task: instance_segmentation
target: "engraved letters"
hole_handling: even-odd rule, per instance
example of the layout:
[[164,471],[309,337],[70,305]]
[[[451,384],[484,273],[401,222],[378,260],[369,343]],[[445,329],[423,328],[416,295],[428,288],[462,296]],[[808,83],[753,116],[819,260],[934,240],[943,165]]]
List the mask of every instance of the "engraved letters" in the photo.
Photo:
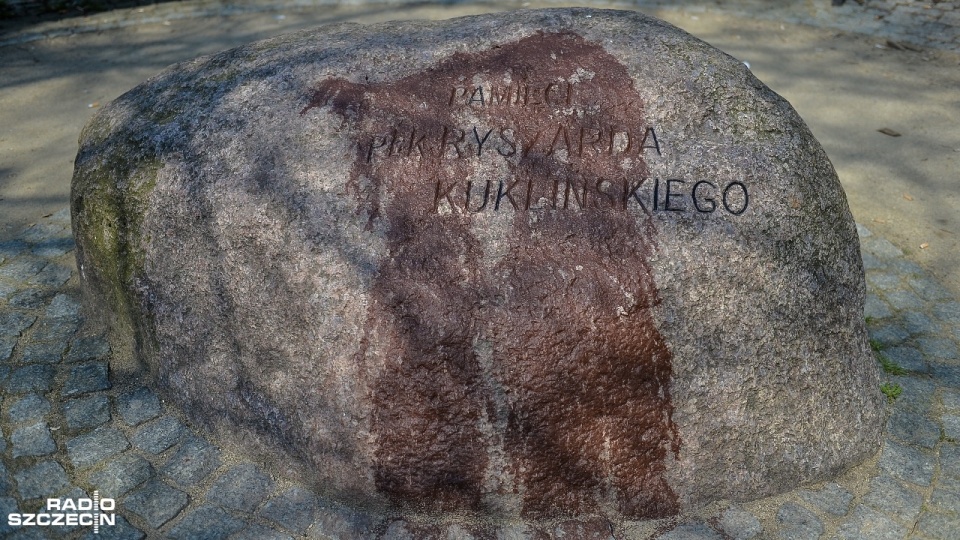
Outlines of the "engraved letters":
[[[663,133],[643,119],[643,103],[623,90],[598,84],[598,74],[583,80],[579,70],[576,76],[547,80],[502,78],[502,83],[459,84],[429,89],[418,99],[421,107],[398,109],[385,121],[357,135],[358,157],[369,170],[405,170],[413,174],[404,180],[423,185],[423,200],[434,213],[449,212],[476,214],[506,211],[639,211],[645,213],[674,213],[705,217],[715,215],[740,216],[750,208],[749,186],[739,179],[667,177],[650,173],[647,166],[665,155]],[[316,91],[313,101],[303,111],[326,104],[346,114],[377,106],[345,81],[330,81]],[[443,113],[430,122],[422,111],[435,109]],[[485,74],[472,76],[477,80],[496,78]],[[459,80],[471,80],[465,73]]]

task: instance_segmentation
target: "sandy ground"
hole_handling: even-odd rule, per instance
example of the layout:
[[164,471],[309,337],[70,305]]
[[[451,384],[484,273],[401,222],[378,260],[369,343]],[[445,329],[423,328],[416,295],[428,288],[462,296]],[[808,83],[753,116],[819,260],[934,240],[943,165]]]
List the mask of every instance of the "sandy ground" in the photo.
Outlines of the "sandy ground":
[[[643,10],[667,20],[749,64],[759,78],[791,102],[826,149],[844,185],[855,219],[903,249],[909,258],[935,275],[958,298],[960,291],[960,55],[941,51],[908,51],[882,47],[884,39],[815,28],[728,16],[717,11]],[[366,23],[398,19],[441,18],[520,7],[501,3],[415,7],[371,6],[299,9],[146,23],[98,33],[84,33],[0,48],[0,242],[8,239],[34,220],[68,205],[73,159],[80,130],[97,108],[170,64],[295,29],[348,20]],[[878,132],[885,127],[902,135],[895,137]]]

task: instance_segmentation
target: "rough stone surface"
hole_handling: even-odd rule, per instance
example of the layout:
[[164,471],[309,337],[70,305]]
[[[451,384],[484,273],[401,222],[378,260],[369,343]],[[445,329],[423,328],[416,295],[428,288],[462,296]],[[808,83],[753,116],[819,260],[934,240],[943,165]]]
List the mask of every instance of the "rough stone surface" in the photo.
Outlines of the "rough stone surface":
[[248,512],[252,512],[274,489],[274,483],[270,477],[260,471],[251,464],[244,464],[235,467],[225,473],[211,485],[208,496],[211,501],[224,507]]
[[172,446],[179,441],[183,434],[184,430],[183,424],[178,420],[170,416],[164,416],[157,420],[143,426],[135,433],[131,439],[132,443],[138,448],[154,454],[159,454]]
[[888,440],[884,445],[879,463],[880,468],[891,475],[902,480],[921,486],[929,486],[933,476],[935,467],[935,458],[929,454],[918,449],[896,443]]
[[837,532],[837,538],[845,540],[899,540],[907,537],[908,530],[885,515],[865,506],[858,506],[851,515],[851,519],[840,526]]
[[169,538],[176,540],[193,540],[227,538],[232,534],[238,532],[244,527],[244,523],[219,508],[206,506],[197,509],[187,515],[169,531]]
[[869,492],[863,496],[862,504],[896,517],[905,522],[913,522],[920,511],[923,500],[921,494],[906,487],[901,483],[889,476],[881,475],[872,480]]
[[103,424],[111,420],[110,403],[108,396],[96,395],[66,401],[63,405],[63,410],[68,429],[76,430],[95,427]]
[[30,394],[21,399],[15,401],[8,411],[8,415],[12,421],[18,423],[41,419],[45,415],[51,410],[51,405],[47,399],[37,394]]
[[804,490],[800,492],[800,496],[803,500],[824,512],[837,516],[842,516],[847,514],[850,503],[853,499],[853,494],[844,489],[839,485],[831,483],[816,491]]
[[15,458],[23,456],[41,456],[53,453],[56,449],[56,445],[53,440],[50,433],[49,426],[44,422],[39,422],[32,425],[22,427],[14,431],[11,435],[10,439],[13,448],[12,455]]
[[268,501],[260,511],[260,515],[288,529],[302,534],[314,521],[318,505],[317,497],[312,493],[299,488],[291,488]]
[[152,473],[152,468],[146,460],[136,455],[126,454],[111,461],[101,470],[91,475],[90,482],[100,490],[102,496],[116,498],[121,496],[150,478]]
[[[111,316],[116,342],[141,353],[160,390],[201,424],[256,448],[288,449],[309,481],[352,500],[444,511],[475,511],[534,518],[608,511],[627,518],[660,518],[715,499],[756,497],[831,477],[877,450],[884,402],[862,317],[865,290],[856,229],[829,159],[788,103],[760,84],[742,64],[667,24],[636,14],[578,9],[524,12],[433,23],[398,23],[369,27],[343,25],[285,36],[172,68],[103,109],[84,131],[73,184],[72,212],[81,277]],[[871,237],[865,247],[879,259],[903,255],[885,239]],[[93,363],[75,368],[71,380],[107,380],[86,371]],[[43,266],[30,279],[60,276]],[[63,394],[90,390],[73,384]]]
[[781,506],[776,515],[781,528],[778,532],[778,538],[785,540],[818,540],[824,532],[824,526],[821,520],[811,511],[795,503],[790,502]]
[[178,514],[187,504],[189,500],[188,495],[158,480],[153,480],[143,487],[129,495],[123,502],[123,506],[142,518],[153,528],[158,528]]
[[121,432],[113,428],[107,427],[101,427],[90,432],[67,441],[66,445],[67,453],[71,462],[75,467],[82,468],[92,465],[129,447],[129,443]]
[[118,407],[119,413],[124,422],[132,426],[140,424],[147,420],[154,418],[160,414],[161,410],[159,399],[153,392],[145,388],[141,388],[129,394],[125,394],[118,399]]
[[750,513],[741,509],[733,507],[728,509],[721,514],[720,523],[724,533],[735,540],[748,540],[756,537],[761,533],[763,529],[761,524],[757,517]]
[[105,389],[110,388],[111,384],[108,376],[108,368],[107,363],[99,363],[80,364],[75,366],[70,369],[70,373],[62,391],[63,396],[73,396]]
[[69,486],[66,473],[60,464],[52,461],[43,461],[32,467],[22,470],[14,475],[17,483],[19,494],[22,499],[31,499],[41,497],[49,497]]
[[200,439],[192,439],[185,442],[178,451],[174,454],[160,472],[181,486],[188,487],[194,485],[215,470],[220,465],[220,451],[208,442]]

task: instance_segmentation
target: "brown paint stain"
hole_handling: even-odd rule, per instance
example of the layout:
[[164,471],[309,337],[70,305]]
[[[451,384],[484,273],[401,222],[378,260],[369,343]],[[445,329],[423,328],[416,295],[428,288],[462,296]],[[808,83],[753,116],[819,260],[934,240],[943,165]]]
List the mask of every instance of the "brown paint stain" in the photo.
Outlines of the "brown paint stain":
[[[540,34],[477,53],[458,53],[425,72],[390,83],[362,84],[334,78],[320,82],[302,114],[321,106],[340,116],[357,144],[348,192],[368,214],[371,227],[384,226],[390,252],[373,287],[366,341],[377,340],[389,353],[383,373],[374,384],[373,430],[377,441],[376,487],[400,505],[420,510],[485,510],[489,448],[503,447],[516,485],[500,484],[499,495],[522,495],[522,515],[534,518],[597,513],[611,502],[627,518],[659,518],[677,513],[678,500],[664,478],[665,461],[680,445],[670,397],[671,356],[648,311],[658,300],[648,259],[655,248],[655,232],[647,214],[624,206],[638,179],[646,176],[643,101],[625,67],[599,46],[571,33]],[[485,267],[484,244],[471,230],[471,223],[486,212],[505,212],[512,217],[504,235],[510,251],[492,268]],[[491,345],[493,358],[484,368],[474,348],[478,340]],[[480,168],[507,171],[496,178],[471,177]],[[500,434],[484,435],[484,422],[500,427]]]

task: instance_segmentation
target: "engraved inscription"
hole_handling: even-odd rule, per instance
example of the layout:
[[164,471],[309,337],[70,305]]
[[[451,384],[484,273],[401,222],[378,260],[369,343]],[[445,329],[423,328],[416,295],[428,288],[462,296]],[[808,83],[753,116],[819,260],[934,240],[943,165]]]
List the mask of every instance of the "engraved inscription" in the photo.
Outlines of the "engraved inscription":
[[[664,155],[657,129],[624,117],[636,111],[638,101],[592,88],[592,80],[583,80],[586,75],[581,67],[568,77],[549,82],[518,81],[507,84],[452,86],[444,100],[437,100],[438,95],[417,96],[426,107],[445,107],[454,114],[464,112],[491,121],[485,124],[459,125],[438,125],[419,123],[413,115],[402,115],[387,131],[361,136],[357,150],[371,168],[386,165],[391,161],[415,161],[422,184],[421,200],[436,212],[447,211],[474,213],[486,211],[581,210],[588,208],[626,211],[632,207],[644,212],[723,213],[738,217],[748,209],[750,197],[746,183],[738,180],[722,182],[701,179],[653,178],[635,174],[632,162]],[[321,85],[303,111],[330,104],[356,114],[361,104],[341,80]],[[511,164],[509,168],[483,172],[489,177],[477,180],[464,175],[424,175],[424,162],[465,161],[477,168],[499,159]],[[556,157],[564,169],[540,176],[515,177],[516,167],[522,161]],[[612,163],[612,176],[590,177],[598,159]],[[512,69],[506,68],[501,79],[512,77]],[[535,115],[536,121],[523,121],[530,114]]]
[[670,352],[649,310],[659,302],[648,257],[658,248],[652,212],[743,213],[749,206],[744,183],[651,175],[646,162],[666,154],[663,133],[645,120],[643,103],[626,68],[601,47],[573,33],[537,34],[483,51],[455,54],[423,72],[385,83],[356,83],[337,78],[320,81],[302,112],[327,122],[332,115],[355,144],[351,175],[346,191],[374,230],[383,232],[389,253],[378,265],[371,291],[363,341],[386,358],[362,350],[355,360],[377,376],[369,384],[374,403],[370,421],[376,488],[397,504],[418,509],[510,513],[538,519],[614,511],[631,518],[659,518],[676,513],[679,503],[664,474],[667,460],[677,458],[681,442],[673,417]]

